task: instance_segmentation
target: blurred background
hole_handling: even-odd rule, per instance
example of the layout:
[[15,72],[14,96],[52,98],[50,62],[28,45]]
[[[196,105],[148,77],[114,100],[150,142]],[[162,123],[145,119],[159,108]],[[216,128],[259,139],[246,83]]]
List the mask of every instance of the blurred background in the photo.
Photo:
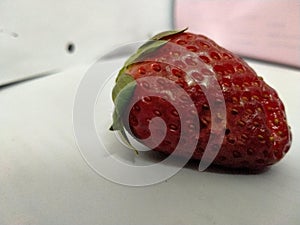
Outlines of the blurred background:
[[219,0],[215,1],[203,0],[175,0],[174,14],[173,19],[175,27],[188,26],[192,31],[205,34],[232,51],[246,57],[283,64],[300,68],[300,1],[296,0],[279,0],[269,1],[249,0],[245,1],[227,0]]

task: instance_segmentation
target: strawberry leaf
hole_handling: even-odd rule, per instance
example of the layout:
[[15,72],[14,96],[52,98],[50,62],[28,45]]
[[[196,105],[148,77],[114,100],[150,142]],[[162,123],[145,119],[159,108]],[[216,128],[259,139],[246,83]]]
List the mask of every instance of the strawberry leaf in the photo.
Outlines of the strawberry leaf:
[[134,79],[129,75],[125,74],[121,74],[113,90],[112,95],[112,96],[115,106],[113,114],[113,123],[110,128],[111,131],[119,131],[121,137],[128,147],[134,150],[136,154],[138,153],[136,149],[132,146],[126,134],[122,118],[123,113],[133,95],[136,85],[136,83]]
[[186,29],[178,30],[174,30],[162,32],[152,37],[151,40],[160,40],[169,36],[176,35],[174,34],[179,34],[184,32],[189,28],[184,28]]
[[[116,98],[124,88],[125,87],[131,83],[134,83],[135,85],[135,81],[133,77],[125,73],[122,73],[120,72],[116,81],[116,83],[113,89],[112,94],[112,98],[114,102]],[[128,86],[127,89],[130,87],[132,86]],[[125,89],[124,91],[126,91]],[[129,94],[128,92],[127,94]]]
[[113,125],[111,126],[111,130],[120,130],[123,126],[120,119],[133,94],[136,86],[136,82],[132,76],[125,74],[121,74],[113,90],[112,94],[112,98],[115,105],[115,107],[113,115]]

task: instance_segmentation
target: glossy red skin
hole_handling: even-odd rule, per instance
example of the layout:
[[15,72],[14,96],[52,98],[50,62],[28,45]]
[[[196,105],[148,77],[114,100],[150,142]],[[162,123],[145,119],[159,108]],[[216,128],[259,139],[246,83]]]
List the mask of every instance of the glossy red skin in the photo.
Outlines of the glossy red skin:
[[[226,115],[227,121],[223,143],[219,152],[212,164],[233,168],[262,169],[279,161],[289,150],[291,143],[291,132],[286,120],[285,109],[275,90],[269,86],[240,58],[229,51],[219,46],[211,40],[204,36],[185,32],[164,38],[172,43],[183,46],[184,51],[191,51],[198,55],[199,59],[215,72],[218,82],[222,90],[226,105]],[[210,108],[204,93],[199,85],[195,83],[189,85],[186,81],[186,65],[191,63],[182,59],[177,47],[175,52],[172,45],[166,45],[147,55],[147,60],[135,63],[129,66],[125,72],[136,79],[137,85],[132,99],[132,103],[137,101],[139,97],[148,96],[147,91],[144,84],[139,82],[139,78],[152,76],[168,78],[181,86],[189,95],[197,108],[197,112],[191,111],[191,106],[185,105],[180,97],[173,93],[174,101],[179,101],[187,115],[183,122],[184,127],[181,127],[180,120],[172,103],[158,97],[147,97],[143,100],[137,102],[134,107],[127,109],[123,119],[129,118],[129,125],[128,129],[132,135],[140,139],[144,139],[150,136],[149,121],[157,115],[164,120],[168,128],[164,140],[154,150],[169,154],[173,152],[180,138],[184,138],[186,148],[181,149],[180,155],[185,157],[185,150],[196,138],[198,143],[193,155],[193,159],[201,159],[206,147],[211,131],[211,120],[218,121],[218,118],[211,118]],[[167,89],[159,82],[147,87],[160,93]],[[201,128],[200,133],[193,132],[193,123],[199,118]],[[152,135],[159,136],[161,132],[158,127]],[[173,61],[172,64],[161,62],[165,60],[167,62]],[[218,103],[218,96],[216,96],[216,106]],[[214,134],[217,138],[222,134]],[[201,81],[201,72],[198,77]]]

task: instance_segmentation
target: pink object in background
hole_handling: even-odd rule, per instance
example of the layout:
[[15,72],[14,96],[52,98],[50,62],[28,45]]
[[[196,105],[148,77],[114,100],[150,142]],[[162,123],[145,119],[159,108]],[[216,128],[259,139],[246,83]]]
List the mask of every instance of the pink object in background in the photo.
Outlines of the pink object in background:
[[253,58],[275,62],[292,66],[300,67],[300,0],[270,0],[266,1],[258,0],[245,0],[241,1],[233,0],[175,0],[174,7],[174,24],[175,28],[189,27],[189,31],[202,34],[211,38],[224,47],[240,55]]

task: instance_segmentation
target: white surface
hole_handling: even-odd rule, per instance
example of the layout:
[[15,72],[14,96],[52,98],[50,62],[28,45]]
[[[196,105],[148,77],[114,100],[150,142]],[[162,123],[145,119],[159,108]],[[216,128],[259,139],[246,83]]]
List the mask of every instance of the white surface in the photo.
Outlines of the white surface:
[[[31,0],[16,0],[12,1],[6,0],[0,0],[0,66],[1,70],[0,81],[0,85],[18,79],[22,79],[31,75],[53,69],[61,69],[77,63],[88,62],[100,56],[115,47],[128,42],[145,40],[155,32],[169,29],[171,22],[171,8],[170,4],[171,0],[128,0],[124,1],[116,0],[91,0],[87,1],[81,0],[53,0],[49,1]],[[72,42],[75,46],[75,51],[71,54],[66,51],[67,45]]]
[[[106,180],[92,171],[82,158],[76,146],[72,124],[72,107],[77,87],[87,68],[83,65],[71,68],[59,74],[35,80],[6,88],[0,90],[0,202],[0,225],[18,225],[87,224],[91,225],[102,224],[218,224],[226,225],[251,224],[269,225],[274,224],[297,225],[300,220],[300,166],[299,162],[300,134],[299,118],[300,100],[299,95],[300,71],[254,62],[250,62],[259,75],[263,76],[267,82],[277,89],[285,104],[293,134],[293,142],[291,150],[282,161],[263,174],[255,175],[242,175],[211,172],[200,172],[186,167],[167,181],[153,186],[136,188],[121,186]],[[105,62],[103,73],[109,72],[119,61]]]

